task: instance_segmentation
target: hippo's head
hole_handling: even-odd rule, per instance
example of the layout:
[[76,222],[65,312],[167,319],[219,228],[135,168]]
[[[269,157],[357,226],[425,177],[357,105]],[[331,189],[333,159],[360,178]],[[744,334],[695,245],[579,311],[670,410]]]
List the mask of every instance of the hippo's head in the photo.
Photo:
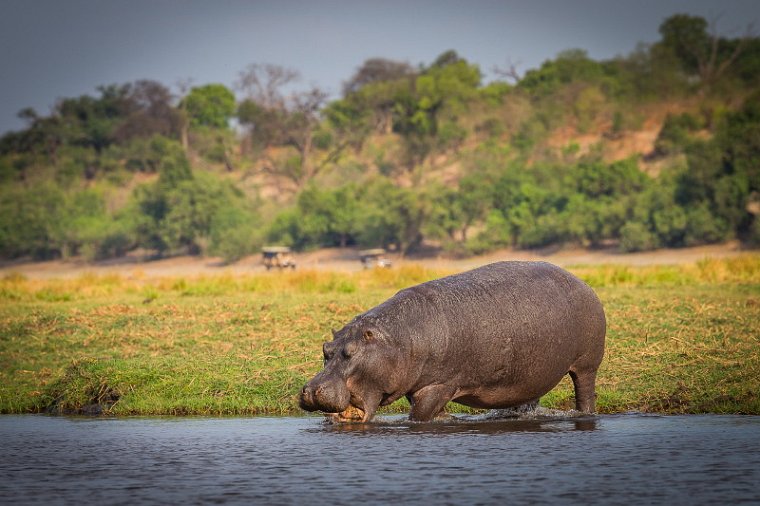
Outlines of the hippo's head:
[[334,340],[323,344],[324,368],[302,388],[299,405],[307,411],[321,411],[332,414],[332,418],[337,421],[360,420],[365,422],[370,420],[378,407],[394,401],[404,394],[398,393],[398,371],[402,357],[399,349],[393,346],[381,330],[374,326],[362,325],[360,321],[355,320],[339,331],[333,331]]

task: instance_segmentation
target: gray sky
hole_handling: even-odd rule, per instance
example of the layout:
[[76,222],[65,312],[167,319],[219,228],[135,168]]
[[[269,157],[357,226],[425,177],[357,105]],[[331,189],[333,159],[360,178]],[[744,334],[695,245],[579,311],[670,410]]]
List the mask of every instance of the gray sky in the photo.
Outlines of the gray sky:
[[719,15],[719,32],[739,37],[750,23],[760,24],[760,0],[530,0],[526,1],[466,0],[319,0],[305,1],[283,0],[183,0],[0,0],[0,134],[25,126],[15,113],[28,105],[47,115],[57,98],[96,93],[96,86],[145,79],[157,80],[173,88],[179,80],[192,79],[193,85],[220,83],[232,87],[240,71],[251,63],[276,63],[300,71],[304,85],[315,83],[337,96],[342,85],[367,58],[382,57],[414,63],[429,63],[444,50],[453,49],[470,61],[479,64],[487,78],[493,66],[514,62],[521,71],[534,68],[566,48],[585,48],[594,59],[607,58],[631,52],[639,42],[653,42],[659,38],[657,30],[662,20],[671,14],[685,12],[711,19]]

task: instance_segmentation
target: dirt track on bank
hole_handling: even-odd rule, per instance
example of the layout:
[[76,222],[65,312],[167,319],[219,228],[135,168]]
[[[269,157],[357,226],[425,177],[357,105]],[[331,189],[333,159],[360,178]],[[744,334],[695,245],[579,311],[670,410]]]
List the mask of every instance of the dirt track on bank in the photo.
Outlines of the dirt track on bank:
[[[692,263],[707,258],[728,258],[744,253],[736,241],[724,244],[678,249],[666,249],[649,252],[622,254],[613,249],[594,250],[575,248],[532,250],[501,250],[484,255],[460,259],[454,259],[435,254],[417,255],[404,258],[394,254],[388,256],[395,264],[416,263],[435,268],[460,271],[501,260],[543,260],[562,266],[610,264],[637,265],[656,265]],[[115,274],[127,277],[157,277],[210,275],[226,273],[233,274],[246,274],[265,271],[258,256],[250,256],[232,264],[225,265],[219,258],[204,258],[187,256],[156,260],[145,260],[136,255],[114,260],[90,263],[75,259],[40,262],[27,262],[21,261],[0,263],[0,277],[18,273],[30,279],[70,278],[87,273],[99,275]],[[330,248],[295,255],[299,269],[327,270],[348,272],[362,270],[357,248]]]

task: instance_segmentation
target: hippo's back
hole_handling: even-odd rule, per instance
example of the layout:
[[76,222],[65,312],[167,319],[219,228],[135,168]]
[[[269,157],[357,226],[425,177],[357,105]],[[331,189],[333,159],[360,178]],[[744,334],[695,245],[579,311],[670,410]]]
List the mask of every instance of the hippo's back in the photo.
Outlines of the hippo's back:
[[602,306],[595,293],[584,282],[560,267],[544,262],[503,261],[491,264],[459,274],[438,279],[412,287],[408,290],[438,306],[443,313],[460,321],[477,321],[481,315],[483,320],[502,319],[513,320],[519,317],[522,321],[558,318],[564,321],[569,317],[575,320],[580,316],[592,318],[603,316]]
[[547,384],[555,384],[575,362],[584,357],[597,365],[602,359],[606,323],[602,305],[590,287],[567,271],[546,262],[517,262],[510,261],[490,264],[473,270],[424,283],[402,291],[387,302],[399,307],[407,306],[416,319],[423,322],[423,330],[410,337],[420,352],[425,352],[433,369],[450,370],[453,362],[463,376],[475,378],[479,383],[487,376],[495,382],[520,381],[522,375],[542,376],[543,371],[559,371],[559,377],[547,376]]

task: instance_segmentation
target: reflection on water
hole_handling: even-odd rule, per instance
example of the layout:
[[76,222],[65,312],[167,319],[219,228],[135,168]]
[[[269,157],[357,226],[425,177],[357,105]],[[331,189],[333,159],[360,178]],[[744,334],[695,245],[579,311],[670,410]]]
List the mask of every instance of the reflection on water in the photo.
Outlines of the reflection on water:
[[461,435],[476,434],[482,435],[527,432],[531,433],[552,432],[583,431],[592,431],[596,429],[598,418],[592,416],[538,419],[498,420],[484,419],[477,417],[459,416],[455,418],[427,423],[412,423],[405,417],[382,417],[371,423],[350,423],[336,424],[324,423],[323,427],[310,429],[312,432],[327,431],[365,436],[379,436],[386,435],[403,437],[423,434],[430,435],[444,435],[457,434]]
[[491,420],[472,417],[422,424],[391,416],[373,424],[326,425],[321,418],[253,418],[79,419],[38,416],[0,416],[0,498],[11,504],[69,503],[74,502],[121,504],[136,502],[148,503],[345,504],[429,503],[433,504],[556,503],[655,504],[760,502],[760,417],[716,416],[655,416],[625,415],[615,416]]

